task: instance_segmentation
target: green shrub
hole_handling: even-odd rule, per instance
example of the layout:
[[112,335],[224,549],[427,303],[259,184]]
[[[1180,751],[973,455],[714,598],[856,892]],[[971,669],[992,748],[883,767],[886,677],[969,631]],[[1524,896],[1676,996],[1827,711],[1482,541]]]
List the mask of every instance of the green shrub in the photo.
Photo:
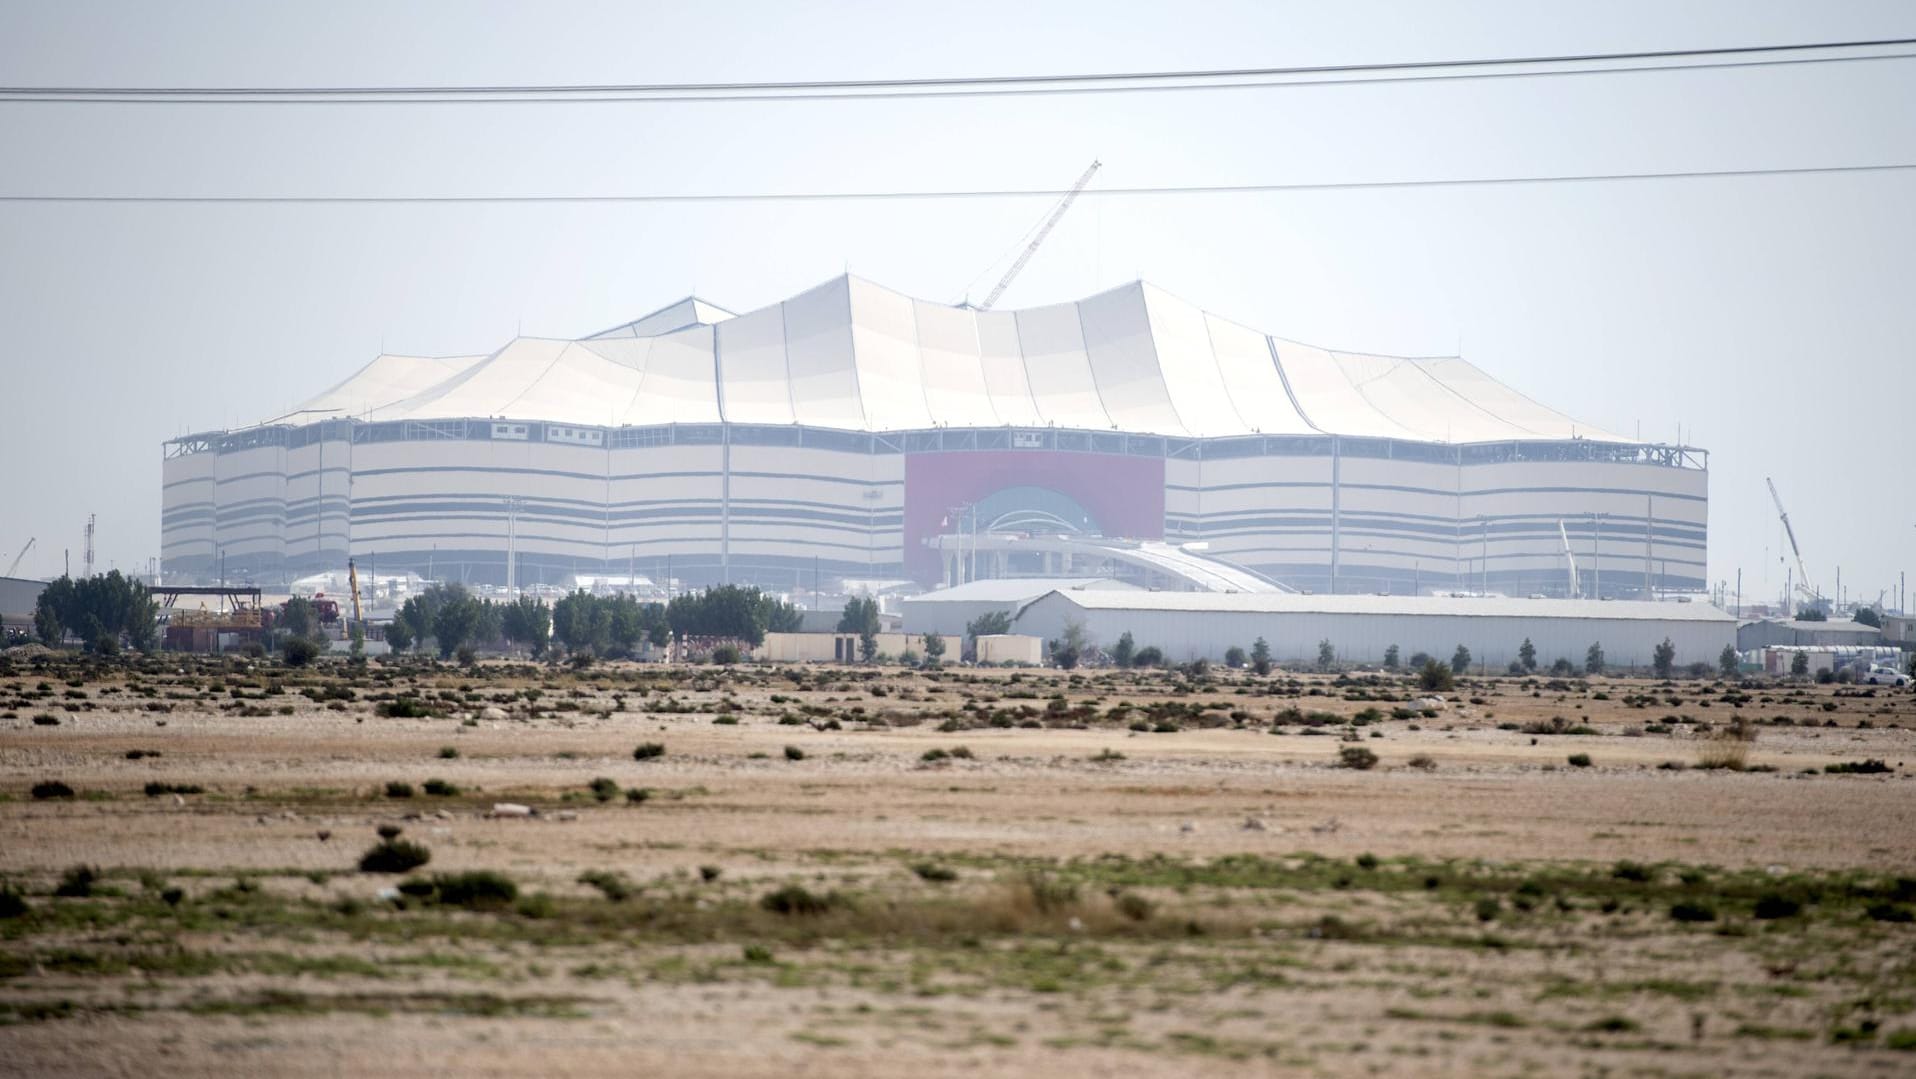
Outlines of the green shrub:
[[1338,766],[1357,770],[1369,770],[1375,767],[1379,761],[1377,754],[1364,746],[1342,746],[1339,751]]
[[94,886],[99,879],[99,871],[91,866],[80,864],[70,867],[64,872],[53,893],[56,897],[69,898],[84,898],[92,895]]
[[1144,897],[1135,893],[1125,892],[1118,896],[1115,904],[1118,911],[1131,920],[1141,922],[1150,919],[1155,911],[1154,904]]
[[1910,923],[1916,920],[1916,915],[1908,908],[1892,903],[1884,902],[1870,905],[1866,911],[1867,916],[1874,921],[1890,923]]
[[789,761],[800,761],[804,760],[806,755],[803,749],[794,745],[788,745],[784,747],[784,757]]
[[1588,753],[1576,753],[1568,756],[1567,761],[1569,765],[1581,768],[1592,766],[1592,759]]
[[1823,771],[1829,774],[1877,774],[1893,771],[1884,760],[1871,758],[1860,762],[1842,762],[1825,765]]
[[484,870],[474,870],[454,874],[436,875],[431,879],[436,889],[436,901],[441,904],[472,909],[496,909],[510,905],[518,898],[518,888],[514,882],[500,873]]
[[1475,903],[1475,915],[1481,921],[1488,922],[1494,920],[1501,911],[1501,902],[1494,897],[1482,897]]
[[623,903],[632,897],[632,882],[628,882],[625,877],[610,870],[587,870],[579,875],[579,884],[589,884],[600,890],[600,894],[614,903]]
[[392,799],[408,799],[414,797],[415,791],[411,784],[400,781],[392,781],[385,784],[384,793],[385,797]]
[[1795,899],[1776,893],[1766,893],[1758,898],[1755,904],[1753,914],[1756,919],[1766,920],[1794,917],[1801,913],[1802,904]]
[[56,726],[60,725],[61,721],[58,716],[48,713],[37,713],[32,717],[32,721],[35,725],[42,726]]
[[714,882],[719,879],[723,871],[721,867],[714,865],[707,864],[699,866],[699,873],[702,881],[709,883]]
[[633,755],[634,760],[646,760],[660,757],[664,755],[665,751],[664,745],[660,743],[642,743],[635,748]]
[[204,793],[202,786],[195,784],[175,784],[156,781],[150,781],[144,785],[144,792],[147,797],[158,797],[169,794],[188,795],[196,795]]
[[958,873],[949,867],[935,863],[926,862],[914,865],[912,869],[915,874],[924,881],[935,883],[947,883],[957,879]]
[[431,777],[422,784],[423,792],[429,796],[444,797],[458,796],[461,792],[459,787],[445,780]]
[[281,647],[282,659],[287,666],[302,667],[309,665],[320,653],[320,646],[306,637],[295,636],[287,639]]
[[1647,883],[1653,879],[1654,873],[1653,868],[1631,861],[1623,860],[1616,863],[1612,870],[1611,876],[1615,879],[1637,883]]
[[1716,921],[1717,915],[1716,911],[1706,904],[1694,901],[1681,901],[1671,905],[1670,915],[1673,919],[1680,922],[1695,923]]
[[29,911],[29,907],[25,899],[11,887],[0,887],[0,920],[7,920],[22,917]]
[[392,701],[380,703],[377,708],[377,715],[390,718],[425,718],[432,715],[432,710],[425,702],[413,697],[401,696]]
[[754,944],[745,946],[742,950],[742,957],[745,962],[755,964],[770,964],[774,962],[774,956],[770,949],[762,945]]
[[409,872],[428,863],[431,857],[429,850],[422,845],[398,838],[389,838],[371,847],[363,854],[358,865],[360,872],[397,874]]
[[616,781],[608,777],[597,777],[590,782],[589,788],[596,800],[602,803],[610,801],[620,794],[620,787]]
[[456,747],[448,745],[440,747],[438,751],[438,757],[441,759],[456,759],[460,756],[460,752]]
[[1426,658],[1419,671],[1418,682],[1421,689],[1427,692],[1448,692],[1454,688],[1454,675],[1450,666],[1433,659]]
[[761,898],[760,905],[763,909],[783,915],[810,916],[823,914],[845,903],[843,897],[835,892],[822,895],[816,894],[796,883],[785,885]]
[[642,804],[651,798],[651,791],[645,788],[627,788],[624,793],[625,798],[628,804],[635,805]]
[[31,789],[31,796],[37,800],[60,799],[71,799],[76,796],[73,788],[61,781],[55,780],[49,780],[35,784]]

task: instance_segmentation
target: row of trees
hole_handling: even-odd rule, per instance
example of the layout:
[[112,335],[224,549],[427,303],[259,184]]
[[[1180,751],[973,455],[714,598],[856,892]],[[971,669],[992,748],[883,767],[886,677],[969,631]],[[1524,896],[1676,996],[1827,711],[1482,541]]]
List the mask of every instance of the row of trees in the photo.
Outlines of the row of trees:
[[530,596],[506,603],[482,599],[456,584],[435,584],[405,602],[386,631],[388,644],[402,652],[431,641],[442,659],[468,647],[524,646],[536,657],[543,657],[555,644],[569,653],[617,658],[635,654],[645,645],[664,646],[672,635],[738,639],[756,647],[768,631],[796,631],[800,616],[795,608],[755,589],[726,585],[674,597],[669,604],[645,603],[630,595],[597,596],[581,589],[562,597],[550,606]]
[[110,654],[118,651],[122,637],[134,648],[146,651],[153,649],[157,632],[158,609],[144,585],[114,569],[106,574],[76,580],[64,575],[48,584],[38,596],[34,614],[35,631],[43,642],[57,647],[70,635],[80,639],[89,650]]

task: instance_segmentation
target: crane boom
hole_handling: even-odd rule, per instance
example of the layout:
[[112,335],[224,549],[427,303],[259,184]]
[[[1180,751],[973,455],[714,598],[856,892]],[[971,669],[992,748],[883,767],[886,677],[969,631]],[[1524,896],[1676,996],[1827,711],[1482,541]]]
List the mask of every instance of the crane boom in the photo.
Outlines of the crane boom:
[[1573,552],[1567,536],[1567,530],[1561,518],[1558,523],[1560,535],[1562,541],[1563,553],[1567,563],[1569,578],[1569,598],[1581,598],[1579,577]]
[[349,585],[352,595],[353,622],[357,624],[363,624],[360,592],[354,559],[349,558]]
[[26,544],[16,556],[8,568],[6,576],[11,577],[17,569],[24,557],[33,546],[37,537],[30,537]]
[[1808,596],[1814,599],[1820,599],[1820,593],[1815,590],[1802,558],[1789,516],[1785,510],[1772,478],[1765,477],[1797,565],[1799,588]]
[[1095,159],[1064,196],[1028,245],[1001,279],[977,308],[981,311],[990,310],[1029,261],[1102,164]]

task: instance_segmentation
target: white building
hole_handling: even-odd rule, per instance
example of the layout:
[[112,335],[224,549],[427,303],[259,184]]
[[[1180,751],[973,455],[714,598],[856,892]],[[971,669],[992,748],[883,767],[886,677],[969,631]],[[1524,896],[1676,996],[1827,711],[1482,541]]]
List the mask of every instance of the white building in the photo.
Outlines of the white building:
[[[575,574],[638,574],[696,584],[727,579],[801,593],[820,576],[938,582],[950,566],[933,543],[939,536],[1079,533],[1188,546],[1295,588],[1332,593],[1466,589],[1520,594],[1567,591],[1559,528],[1568,534],[1587,584],[1611,595],[1704,586],[1707,455],[1606,432],[1537,403],[1458,357],[1405,358],[1336,351],[1279,338],[1207,312],[1142,281],[1071,303],[989,312],[919,300],[849,275],[741,315],[692,298],[584,339],[517,338],[485,356],[386,356],[258,427],[194,434],[165,443],[161,561],[168,579],[218,575],[274,579],[342,568],[349,554],[387,569],[503,584],[511,550],[518,584],[558,584]],[[1033,573],[1012,556],[1004,575]]]
[[1419,652],[1447,661],[1460,643],[1469,649],[1474,662],[1499,672],[1517,657],[1522,641],[1530,638],[1542,667],[1567,658],[1581,671],[1590,645],[1601,644],[1608,666],[1650,667],[1655,647],[1667,637],[1675,647],[1678,666],[1701,661],[1715,666],[1724,647],[1735,643],[1737,623],[1731,615],[1706,604],[1579,600],[1175,592],[1053,591],[1021,608],[1012,631],[1056,640],[1073,621],[1082,625],[1090,643],[1108,649],[1127,630],[1137,647],[1156,646],[1171,661],[1220,660],[1232,645],[1249,650],[1259,636],[1265,639],[1278,662],[1316,661],[1321,641],[1330,641],[1340,662],[1381,663],[1389,646],[1397,645],[1403,663]]

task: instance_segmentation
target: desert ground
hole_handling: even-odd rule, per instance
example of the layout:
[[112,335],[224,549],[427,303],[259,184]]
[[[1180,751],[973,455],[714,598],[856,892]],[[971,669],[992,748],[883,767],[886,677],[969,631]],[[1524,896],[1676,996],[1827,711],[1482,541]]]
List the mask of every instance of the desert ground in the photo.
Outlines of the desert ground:
[[1406,672],[1135,672],[736,666],[330,663],[295,670],[257,659],[101,659],[13,649],[0,662],[0,1073],[24,1075],[1293,1075],[1889,1075],[1916,1072],[1916,698],[1909,690],[1707,679],[1468,677],[1433,695]]

